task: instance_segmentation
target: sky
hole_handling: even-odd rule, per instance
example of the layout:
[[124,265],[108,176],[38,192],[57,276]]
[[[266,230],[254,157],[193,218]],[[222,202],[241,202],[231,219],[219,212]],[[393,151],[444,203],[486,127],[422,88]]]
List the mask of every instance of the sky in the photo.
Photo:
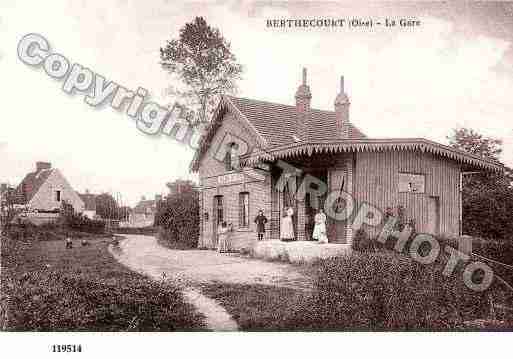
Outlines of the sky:
[[[36,161],[48,161],[61,170],[77,191],[120,193],[123,204],[134,205],[143,195],[148,198],[167,191],[165,183],[175,179],[196,179],[187,169],[194,153],[191,149],[166,136],[149,136],[138,130],[133,120],[124,113],[108,107],[93,108],[84,103],[84,94],[68,95],[61,90],[62,82],[49,77],[42,68],[33,68],[22,63],[17,57],[16,49],[21,38],[28,33],[41,33],[49,42],[52,50],[129,89],[146,88],[152,100],[164,106],[174,101],[163,91],[175,81],[159,66],[159,49],[168,40],[177,37],[179,28],[196,16],[202,16],[228,39],[238,60],[244,67],[243,79],[239,83],[238,96],[294,105],[294,94],[300,82],[302,67],[308,67],[308,80],[312,93],[312,107],[332,110],[340,76],[344,74],[347,93],[351,99],[350,117],[352,122],[370,137],[421,137],[444,143],[452,128],[459,126],[470,127],[485,135],[501,138],[504,142],[503,162],[513,167],[513,3],[423,2],[361,4],[309,2],[200,2],[114,0],[101,2],[73,1],[32,2],[6,0],[0,4],[0,95],[2,105],[0,136],[0,182],[19,183],[26,174],[34,169]],[[422,25],[414,28],[274,29],[266,27],[266,19],[327,18],[385,19],[416,18]]]

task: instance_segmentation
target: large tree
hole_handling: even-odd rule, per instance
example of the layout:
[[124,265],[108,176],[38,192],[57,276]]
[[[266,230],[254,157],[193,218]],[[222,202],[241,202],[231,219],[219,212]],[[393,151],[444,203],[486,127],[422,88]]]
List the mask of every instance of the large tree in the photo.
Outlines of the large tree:
[[183,90],[173,85],[169,89],[169,93],[187,102],[184,104],[196,111],[197,115],[195,119],[190,119],[193,125],[207,122],[210,115],[213,111],[221,95],[225,93],[233,93],[236,89],[236,82],[240,77],[243,68],[237,61],[235,55],[231,52],[230,44],[222,35],[218,29],[210,26],[203,17],[197,17],[180,29],[178,38],[167,41],[166,46],[160,49],[160,57],[162,67],[178,78],[185,85]]
[[[463,177],[462,202],[463,221],[462,225],[463,233],[487,238],[502,239],[513,239],[513,222],[512,218],[513,210],[513,170],[505,166],[505,174],[485,173],[478,173],[468,174]],[[499,161],[502,150],[502,141],[496,138],[486,137],[471,129],[463,128],[457,128],[448,138],[449,142],[452,147],[483,157]]]

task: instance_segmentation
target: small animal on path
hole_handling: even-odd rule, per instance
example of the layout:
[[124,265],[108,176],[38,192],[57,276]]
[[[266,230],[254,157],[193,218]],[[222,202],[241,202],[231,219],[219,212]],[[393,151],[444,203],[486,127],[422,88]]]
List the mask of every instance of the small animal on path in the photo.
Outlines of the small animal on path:
[[67,237],[65,241],[66,245],[66,249],[70,249],[73,248],[73,243],[71,239],[72,238]]

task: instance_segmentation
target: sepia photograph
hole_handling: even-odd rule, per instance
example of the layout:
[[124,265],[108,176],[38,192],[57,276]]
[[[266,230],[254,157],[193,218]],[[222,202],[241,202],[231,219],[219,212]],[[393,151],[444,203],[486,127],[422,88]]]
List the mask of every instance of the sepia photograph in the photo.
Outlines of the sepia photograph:
[[0,354],[52,357],[61,353],[91,357],[170,354],[187,357],[305,357],[336,355],[361,356],[433,357],[430,345],[448,354],[475,357],[507,355],[513,329],[513,1],[173,1],[163,0],[53,1],[3,0],[0,4],[0,67],[2,115],[0,134]]

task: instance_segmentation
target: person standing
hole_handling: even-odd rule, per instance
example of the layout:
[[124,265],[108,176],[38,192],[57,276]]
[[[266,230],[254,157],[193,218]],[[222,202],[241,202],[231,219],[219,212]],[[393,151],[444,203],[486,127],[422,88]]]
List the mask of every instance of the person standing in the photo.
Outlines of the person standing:
[[295,236],[294,237],[293,216],[294,212],[292,208],[293,207],[289,207],[285,213],[284,212],[285,216],[282,219],[280,235],[280,239],[283,241],[293,241]]
[[314,228],[313,235],[312,234],[313,239],[317,240],[319,244],[323,244],[328,243],[328,239],[326,231],[326,222],[327,218],[323,211],[323,209],[319,209],[317,214],[315,215],[314,220],[315,224]]
[[257,227],[257,237],[258,241],[264,240],[263,239],[265,231],[265,225],[268,221],[268,220],[265,216],[263,210],[260,209],[257,216],[255,218],[254,222],[256,223]]
[[219,253],[223,253],[227,252],[228,248],[227,241],[228,231],[229,229],[226,222],[224,220],[218,227],[218,251]]

